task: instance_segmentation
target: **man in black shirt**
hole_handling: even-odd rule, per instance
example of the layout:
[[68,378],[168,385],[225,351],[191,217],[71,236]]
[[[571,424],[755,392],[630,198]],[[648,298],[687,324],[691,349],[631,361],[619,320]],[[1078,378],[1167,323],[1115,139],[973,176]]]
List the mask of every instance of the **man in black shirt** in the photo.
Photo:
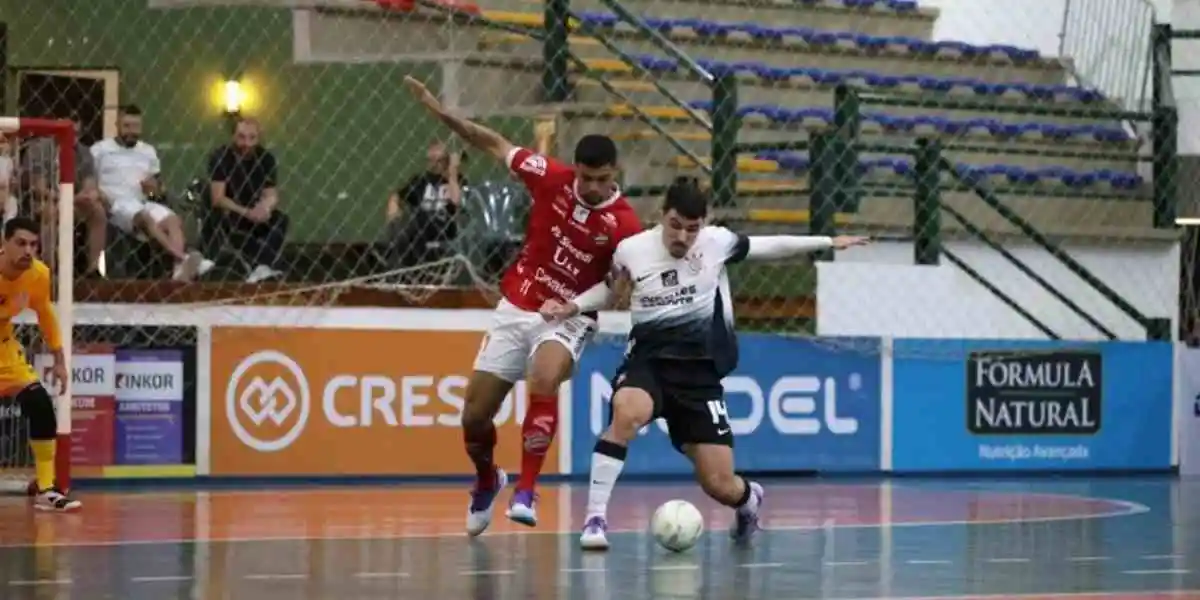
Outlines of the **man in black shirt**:
[[427,151],[427,170],[413,177],[389,197],[386,212],[388,223],[388,255],[393,265],[408,266],[435,261],[443,257],[444,246],[457,236],[455,218],[461,206],[466,180],[460,173],[463,155],[459,152],[449,152],[442,142],[433,142]]
[[260,127],[257,121],[243,117],[237,121],[233,143],[217,148],[209,157],[212,204],[231,243],[240,250],[252,267],[246,282],[256,283],[283,275],[276,267],[287,233],[288,217],[278,209],[277,176],[277,162],[272,153],[259,145]]

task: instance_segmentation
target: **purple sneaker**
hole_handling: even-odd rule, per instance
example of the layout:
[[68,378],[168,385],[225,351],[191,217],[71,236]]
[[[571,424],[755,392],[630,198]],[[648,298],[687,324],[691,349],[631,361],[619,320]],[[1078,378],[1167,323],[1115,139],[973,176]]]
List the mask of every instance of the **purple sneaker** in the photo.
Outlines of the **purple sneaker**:
[[601,516],[591,516],[586,521],[580,537],[580,545],[583,550],[607,550],[609,546],[606,535],[608,526],[605,518]]
[[483,533],[491,523],[494,504],[500,492],[507,484],[507,474],[501,469],[497,468],[495,484],[489,488],[482,488],[477,481],[470,494],[471,499],[468,508],[466,529],[469,536],[474,537]]
[[736,521],[730,536],[737,541],[748,541],[759,528],[759,511],[764,503],[765,492],[762,486],[756,482],[748,482],[753,500],[735,512]]
[[536,508],[536,494],[531,490],[525,490],[517,489],[514,493],[507,512],[507,517],[514,522],[531,527],[535,527],[537,523]]

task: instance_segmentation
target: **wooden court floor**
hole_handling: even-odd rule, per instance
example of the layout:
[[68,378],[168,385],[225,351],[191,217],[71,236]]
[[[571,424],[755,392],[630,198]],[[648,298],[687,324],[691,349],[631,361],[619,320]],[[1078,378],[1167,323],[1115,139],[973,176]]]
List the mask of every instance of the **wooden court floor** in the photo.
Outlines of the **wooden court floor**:
[[[619,486],[614,498],[612,548],[607,554],[581,553],[575,545],[586,489],[564,484],[543,489],[538,529],[527,529],[499,519],[486,535],[472,542],[462,534],[465,486],[363,486],[80,493],[86,510],[73,515],[35,514],[24,498],[0,498],[0,599],[187,598],[307,599],[620,600],[676,599],[757,600],[926,598],[1109,599],[1200,599],[1200,485],[1163,478],[1130,479],[894,481],[854,483],[837,480],[768,481],[763,534],[748,547],[734,547],[725,534],[732,515],[686,484]],[[648,516],[659,503],[672,498],[690,499],[705,511],[709,532],[697,549],[678,555],[659,550],[644,532]]]

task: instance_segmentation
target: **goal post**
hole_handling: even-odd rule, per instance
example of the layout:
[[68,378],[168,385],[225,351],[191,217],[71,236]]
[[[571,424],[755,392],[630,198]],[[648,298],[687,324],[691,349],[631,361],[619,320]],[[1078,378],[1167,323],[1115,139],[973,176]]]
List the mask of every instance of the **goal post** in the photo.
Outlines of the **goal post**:
[[[56,156],[49,177],[57,187],[55,221],[52,230],[53,239],[41,241],[55,250],[50,266],[54,275],[53,288],[54,305],[59,319],[63,343],[62,352],[67,372],[71,373],[73,344],[74,214],[76,133],[73,123],[68,120],[10,117],[0,117],[0,134],[20,140],[26,138],[44,138],[52,140]],[[71,478],[72,383],[69,375],[65,381],[50,383],[50,391],[55,396],[57,429],[56,446],[56,484],[65,490],[70,488]],[[0,447],[0,491],[17,492],[33,489],[28,468],[33,465],[28,455],[28,437],[13,431],[0,430],[0,439],[7,440],[6,447]],[[21,417],[6,419],[0,428],[26,427]],[[13,417],[18,411],[10,408],[7,414]],[[31,360],[37,354],[31,350],[28,355]],[[18,160],[14,148],[12,160]]]

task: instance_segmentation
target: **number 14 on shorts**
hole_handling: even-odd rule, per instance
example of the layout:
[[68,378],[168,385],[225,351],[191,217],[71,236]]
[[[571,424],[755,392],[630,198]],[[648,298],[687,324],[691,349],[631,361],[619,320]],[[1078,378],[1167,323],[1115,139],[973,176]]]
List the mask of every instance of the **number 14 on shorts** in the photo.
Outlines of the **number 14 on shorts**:
[[707,407],[712,419],[712,423],[716,426],[718,435],[724,435],[730,432],[730,426],[728,422],[728,417],[727,406],[724,400],[718,399],[707,401]]

